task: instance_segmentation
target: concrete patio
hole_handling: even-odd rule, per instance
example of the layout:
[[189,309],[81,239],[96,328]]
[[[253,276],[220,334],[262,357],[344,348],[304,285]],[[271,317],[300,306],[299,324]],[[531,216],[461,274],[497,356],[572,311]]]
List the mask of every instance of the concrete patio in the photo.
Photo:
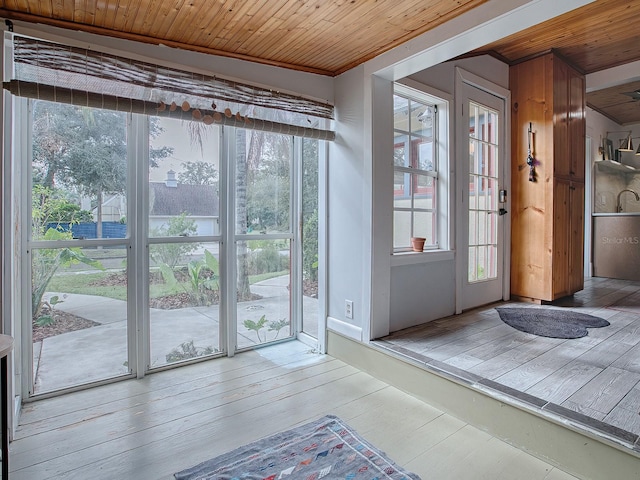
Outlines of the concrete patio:
[[[36,394],[109,378],[129,373],[127,349],[127,302],[99,296],[48,292],[46,296],[59,295],[64,301],[55,308],[96,322],[101,325],[81,330],[73,331],[50,337],[34,344],[34,390]],[[191,343],[201,352],[206,348],[220,351],[220,318],[218,305],[167,310],[150,309],[150,368],[168,364],[167,355],[173,351],[183,352],[181,345]],[[237,349],[249,348],[258,344],[257,333],[246,328],[242,323],[248,319],[257,322],[263,314],[268,321],[289,319],[289,278],[287,274],[251,285],[252,292],[261,296],[259,300],[237,303]],[[279,338],[286,338],[289,334],[288,325],[279,331],[270,331],[266,325],[260,332],[261,344]],[[318,299],[303,297],[305,316],[317,319]],[[317,331],[308,331],[313,335],[317,335]]]

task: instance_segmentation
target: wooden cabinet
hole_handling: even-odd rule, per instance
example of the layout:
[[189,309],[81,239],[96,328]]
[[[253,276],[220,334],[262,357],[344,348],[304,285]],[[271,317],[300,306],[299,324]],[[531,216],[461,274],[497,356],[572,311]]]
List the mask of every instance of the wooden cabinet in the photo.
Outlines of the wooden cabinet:
[[[584,77],[555,54],[551,53],[513,66],[510,71],[512,133],[511,146],[512,184],[511,295],[541,301],[551,301],[583,289],[585,136],[585,88]],[[531,145],[536,164],[536,182],[529,182],[529,168],[526,163],[529,138],[528,132],[530,123],[533,132]]]

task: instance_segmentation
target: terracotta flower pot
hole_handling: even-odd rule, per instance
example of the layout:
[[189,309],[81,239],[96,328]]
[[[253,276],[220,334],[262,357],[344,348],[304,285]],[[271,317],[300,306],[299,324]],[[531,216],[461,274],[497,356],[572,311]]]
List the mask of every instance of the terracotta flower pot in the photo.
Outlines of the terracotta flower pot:
[[424,248],[424,244],[426,240],[426,238],[422,237],[411,237],[411,242],[412,250],[416,252],[422,252]]

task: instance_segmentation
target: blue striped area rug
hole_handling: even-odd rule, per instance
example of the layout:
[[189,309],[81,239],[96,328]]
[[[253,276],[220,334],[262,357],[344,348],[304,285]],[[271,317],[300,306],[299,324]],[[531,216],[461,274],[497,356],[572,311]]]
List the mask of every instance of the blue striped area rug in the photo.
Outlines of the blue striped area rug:
[[338,417],[329,415],[310,423],[254,442],[175,474],[176,480],[205,480],[220,479],[237,480],[244,479],[255,480],[302,479],[306,480],[335,479],[367,479],[420,480],[417,475],[404,471],[377,449],[364,440],[350,427]]

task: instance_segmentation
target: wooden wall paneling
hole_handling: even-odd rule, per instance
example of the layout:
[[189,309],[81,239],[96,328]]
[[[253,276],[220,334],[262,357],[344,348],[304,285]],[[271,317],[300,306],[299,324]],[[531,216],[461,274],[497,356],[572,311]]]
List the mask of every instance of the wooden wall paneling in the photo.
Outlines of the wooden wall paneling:
[[[175,4],[171,4],[163,0],[157,9],[157,14],[148,20],[148,30],[139,32],[143,35],[147,35],[153,38],[162,38],[171,26],[175,20],[175,11],[181,7],[185,0],[176,0]],[[214,5],[210,8],[214,10]]]
[[252,2],[245,16],[245,22],[242,28],[237,28],[225,36],[224,43],[216,38],[216,36],[213,32],[203,31],[209,38],[203,38],[201,34],[195,41],[219,48],[223,48],[227,45],[237,45],[241,52],[245,53],[250,51],[259,45],[264,45],[266,37],[274,32],[280,23],[280,18],[288,12],[285,4],[279,2],[270,2],[266,5],[259,2]]
[[[6,18],[33,22],[201,52],[217,54],[300,70],[330,75],[337,75],[483,4],[488,0],[409,0],[398,2],[329,0],[325,1],[273,0],[259,2],[242,0],[193,1],[183,0],[104,0],[100,1],[46,0],[0,0],[0,14]],[[629,0],[598,0],[477,49],[473,53],[493,51],[509,62],[515,62],[556,49],[586,74],[638,60],[640,55],[637,33],[640,22],[640,9],[634,8]]]
[[[108,10],[108,5],[106,2],[102,2],[96,5],[96,9],[95,14],[93,20],[93,26],[97,26],[104,25],[105,20]],[[56,18],[62,18],[59,14]]]
[[159,6],[158,0],[140,0],[138,8],[138,13],[132,20],[130,24],[129,31],[143,31],[148,30],[148,27],[152,22],[149,17],[154,17],[157,13]]
[[[146,13],[147,1],[133,0],[129,0],[127,10],[127,15],[121,20],[120,27],[124,32],[130,32],[134,31],[134,25],[139,18],[143,20]],[[93,15],[85,10],[85,23],[92,24]]]
[[[125,15],[126,11],[121,7],[117,1],[111,0],[107,0],[105,3],[105,11],[106,11],[103,24],[99,25],[101,27],[112,30],[118,28],[117,19]],[[69,15],[65,13],[64,20],[69,20]],[[71,20],[75,22],[75,20]]]

